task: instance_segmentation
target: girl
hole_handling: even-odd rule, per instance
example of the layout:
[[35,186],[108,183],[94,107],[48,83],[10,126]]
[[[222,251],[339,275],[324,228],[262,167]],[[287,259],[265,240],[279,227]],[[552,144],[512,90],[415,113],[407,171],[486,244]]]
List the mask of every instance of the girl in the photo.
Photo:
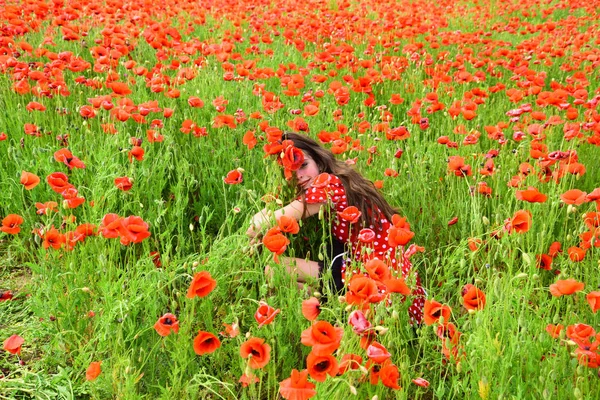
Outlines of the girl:
[[[300,150],[305,158],[299,168],[295,170],[295,180],[300,194],[294,201],[270,215],[265,209],[254,216],[246,235],[252,238],[258,237],[262,227],[271,223],[271,217],[278,219],[283,215],[290,216],[298,220],[317,214],[324,207],[331,224],[331,239],[328,245],[328,254],[331,260],[330,269],[336,291],[343,292],[346,263],[353,260],[363,263],[376,258],[386,263],[391,269],[398,270],[400,263],[403,277],[408,275],[412,265],[402,254],[396,254],[395,248],[388,243],[388,234],[395,211],[386,201],[373,184],[345,163],[336,159],[332,153],[307,136],[295,133],[285,133],[281,140],[290,140],[295,148]],[[295,275],[300,284],[322,276],[325,267],[324,263],[296,258],[285,258],[281,261],[289,273]],[[413,271],[416,281],[416,287],[412,292],[416,297],[409,310],[411,321],[421,323],[424,300],[424,292],[417,274]],[[349,206],[354,206],[354,216],[360,215],[355,222],[348,214]]]

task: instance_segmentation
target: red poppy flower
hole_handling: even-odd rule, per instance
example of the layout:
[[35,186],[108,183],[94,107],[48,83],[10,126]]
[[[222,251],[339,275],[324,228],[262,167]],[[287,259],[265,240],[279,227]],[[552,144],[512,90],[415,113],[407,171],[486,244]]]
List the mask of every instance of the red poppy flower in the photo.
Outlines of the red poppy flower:
[[506,221],[505,225],[505,229],[511,233],[513,232],[520,233],[520,234],[525,233],[530,229],[531,225],[531,212],[524,210],[520,210],[515,213],[511,219]]
[[213,352],[217,350],[221,345],[220,341],[214,334],[207,332],[203,331],[199,331],[193,342],[193,348],[196,354],[201,355],[208,354]]
[[357,223],[361,216],[361,213],[356,206],[349,206],[344,209],[341,213],[338,213],[338,216],[345,221],[349,222],[349,223],[353,224]]
[[120,236],[120,232],[119,232],[121,225],[121,217],[113,213],[109,213],[104,216],[101,223],[100,228],[100,233],[103,237],[108,238],[116,238]]
[[55,172],[47,176],[47,181],[51,187],[52,190],[60,194],[64,191],[69,188],[74,187],[73,185],[68,182],[68,176],[63,173],[59,172]]
[[383,281],[389,293],[398,293],[406,296],[411,294],[412,292],[406,283],[405,279],[401,276],[393,277],[393,276]]
[[329,183],[331,179],[330,175],[327,173],[322,173],[315,177],[315,178],[312,183],[311,186],[315,188],[325,188]]
[[560,336],[560,332],[564,329],[564,326],[561,324],[556,325],[552,324],[548,324],[545,329],[552,337],[556,339]]
[[290,377],[280,382],[280,387],[279,392],[282,397],[287,400],[308,400],[316,395],[315,384],[308,382],[308,370],[299,371],[295,369],[293,369]]
[[429,381],[428,381],[423,378],[414,378],[416,379],[412,379],[412,381],[415,385],[426,388],[430,385]]
[[244,373],[237,382],[241,383],[242,387],[247,387],[254,384],[260,382],[259,378],[251,374],[248,374]]
[[563,202],[567,204],[578,205],[582,204],[588,201],[586,193],[578,189],[571,189],[562,194],[560,198]]
[[453,217],[452,219],[448,221],[447,225],[450,226],[455,225],[458,221],[458,217]]
[[299,169],[302,165],[304,161],[304,153],[299,149],[291,144],[286,146],[284,140],[284,150],[279,161],[287,170],[291,171],[295,171]]
[[13,297],[13,293],[10,291],[3,291],[5,292],[0,292],[0,302],[7,301],[7,300],[11,300]]
[[282,310],[278,309],[275,309],[267,304],[266,302],[260,300],[259,305],[257,310],[254,315],[255,320],[259,323],[259,328],[265,325],[272,323],[275,317]]
[[21,352],[21,347],[24,343],[24,339],[18,335],[13,335],[6,339],[3,343],[3,349],[8,352],[12,354],[20,354]]
[[90,363],[86,371],[86,380],[89,381],[94,381],[100,375],[101,371],[101,362],[96,361]]
[[54,158],[57,162],[61,162],[65,164],[69,169],[78,168],[82,169],[85,168],[85,164],[78,158],[73,155],[68,149],[64,148],[59,150],[54,153]]
[[384,346],[377,342],[372,342],[367,348],[367,355],[369,359],[376,363],[380,364],[389,359],[391,355],[387,349]]
[[302,313],[305,318],[310,321],[313,321],[317,319],[320,313],[320,303],[318,299],[314,297],[310,298],[302,302]]
[[379,292],[377,282],[369,277],[363,276],[357,274],[352,276],[348,285],[348,291],[346,294],[346,302],[349,304],[358,305],[362,305],[366,303],[376,303],[382,300],[386,296]]
[[135,243],[139,243],[150,236],[151,234],[148,230],[148,225],[141,217],[137,216],[130,216],[125,218],[121,219],[121,226],[119,229],[120,236],[120,240],[121,244],[126,245],[132,242]]
[[596,313],[599,309],[600,311],[600,291],[592,291],[586,295],[586,299],[593,313]]
[[145,152],[143,148],[139,146],[133,146],[131,150],[128,153],[128,158],[131,163],[133,159],[134,158],[139,161],[143,161]]
[[114,183],[117,188],[124,191],[129,191],[132,187],[133,184],[129,177],[125,176],[126,177],[118,177],[114,179]]
[[472,284],[468,284],[463,287],[462,292],[463,304],[467,310],[480,310],[484,308],[486,302],[486,298],[484,292],[479,289]]
[[280,227],[275,227],[268,230],[264,236],[262,240],[263,245],[270,251],[274,253],[274,258],[275,262],[278,262],[278,258],[277,256],[282,254],[286,250],[287,246],[290,242],[281,232]]
[[189,103],[190,107],[197,108],[202,108],[204,105],[204,103],[200,98],[192,96],[188,98],[188,105]]
[[31,190],[40,183],[40,178],[36,175],[32,173],[23,170],[20,179],[20,183],[23,184],[26,190]]
[[451,313],[451,309],[448,305],[444,305],[434,300],[426,300],[424,306],[424,311],[423,309],[424,317],[424,321],[426,325],[431,325],[436,322],[443,316],[444,321],[448,321],[450,317]]
[[551,266],[553,261],[553,259],[550,255],[546,254],[539,254],[541,255],[536,255],[537,267],[541,269],[547,270],[551,270]]
[[211,274],[207,271],[202,271],[195,274],[186,295],[187,298],[201,297],[205,297],[216,287],[217,283],[211,276]]
[[240,349],[240,353],[241,357],[245,359],[249,359],[248,363],[249,367],[254,369],[258,369],[262,368],[267,365],[270,359],[270,352],[271,348],[269,344],[265,343],[264,339],[254,337],[249,339],[241,345]]
[[47,215],[49,211],[52,211],[57,212],[58,203],[51,201],[44,203],[36,202],[35,204],[37,209],[36,213],[39,215]]
[[0,227],[0,231],[5,233],[14,235],[19,233],[21,229],[20,226],[25,220],[19,215],[15,214],[8,214],[2,221],[2,226]]
[[372,229],[366,228],[361,229],[361,230],[358,235],[358,239],[363,243],[370,243],[374,241],[376,236],[374,231]]
[[231,324],[226,323],[222,323],[225,328],[225,332],[220,332],[220,335],[232,338],[234,338],[238,336],[240,332],[239,330],[239,326],[237,320]]
[[589,345],[590,338],[596,335],[596,332],[590,325],[579,323],[567,327],[566,334],[567,337],[575,342],[582,347]]
[[534,187],[529,186],[528,190],[516,191],[515,195],[518,200],[526,201],[532,203],[542,203],[547,200],[547,196],[541,193]]
[[235,169],[228,172],[226,177],[222,179],[226,184],[235,185],[233,184],[238,184],[242,183],[243,179],[242,173],[239,169]]
[[282,232],[294,234],[297,234],[299,231],[299,227],[298,223],[294,217],[286,216],[287,215],[282,215],[278,220],[277,222],[278,226]]
[[365,269],[369,275],[369,277],[373,279],[378,281],[383,282],[390,278],[391,274],[389,266],[385,263],[377,258],[373,258],[364,264]]
[[359,369],[363,362],[362,357],[356,354],[345,354],[340,361],[338,371],[338,375],[342,375],[348,370],[354,370]]
[[42,245],[44,249],[49,249],[47,248],[51,247],[55,249],[59,249],[66,241],[66,238],[64,234],[62,234],[52,226],[48,231],[43,234],[43,241]]
[[309,374],[315,381],[322,382],[326,380],[327,375],[332,376],[336,376],[339,368],[337,360],[333,355],[329,354],[318,354],[311,352],[308,356],[306,361]]
[[160,317],[154,325],[154,328],[159,335],[164,337],[170,335],[171,331],[178,333],[179,329],[179,323],[175,315],[167,313]]
[[353,332],[359,335],[363,334],[372,327],[371,323],[367,319],[363,313],[359,310],[354,310],[349,316],[348,323],[352,326]]
[[582,261],[585,257],[587,251],[583,248],[575,246],[573,246],[567,249],[567,251],[569,257],[572,261],[577,262]]
[[554,258],[557,254],[562,252],[561,247],[561,243],[559,242],[554,242],[550,245],[548,253],[549,256]]
[[553,296],[558,297],[565,295],[570,295],[575,293],[584,289],[585,284],[577,281],[573,279],[568,279],[564,280],[559,280],[555,283],[549,286],[549,290]]
[[388,242],[391,247],[404,246],[413,238],[415,233],[406,228],[398,228],[393,226],[388,229]]
[[340,345],[341,339],[343,335],[343,328],[333,327],[328,321],[316,321],[313,325],[302,332],[301,337],[301,343],[307,346],[312,346],[312,351],[316,354],[332,354]]
[[85,202],[85,197],[78,197],[78,190],[73,187],[68,188],[61,193],[64,199],[63,202],[63,207],[68,208],[76,208],[81,205]]
[[391,389],[400,390],[401,388],[398,383],[400,376],[399,370],[398,370],[397,366],[390,362],[384,364],[379,371],[379,378],[384,386],[391,388]]

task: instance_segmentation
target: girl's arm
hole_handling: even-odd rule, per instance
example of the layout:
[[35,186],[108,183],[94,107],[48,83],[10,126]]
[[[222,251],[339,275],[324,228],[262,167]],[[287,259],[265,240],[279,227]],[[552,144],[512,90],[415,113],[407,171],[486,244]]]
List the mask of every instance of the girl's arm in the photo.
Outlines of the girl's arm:
[[273,212],[264,209],[255,214],[246,233],[251,238],[253,238],[260,234],[263,227],[268,224],[271,223],[272,219],[277,220],[283,215],[293,217],[297,220],[317,214],[325,203],[318,203],[306,204],[299,200],[295,200],[287,205]]

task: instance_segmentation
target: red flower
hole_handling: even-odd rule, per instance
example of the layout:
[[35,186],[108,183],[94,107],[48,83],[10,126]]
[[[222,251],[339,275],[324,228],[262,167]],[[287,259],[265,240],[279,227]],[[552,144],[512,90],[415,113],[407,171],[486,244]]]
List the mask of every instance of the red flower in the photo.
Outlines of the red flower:
[[241,357],[245,359],[249,359],[248,363],[249,367],[254,369],[258,369],[262,368],[267,365],[270,359],[270,352],[271,348],[269,344],[264,343],[264,339],[254,337],[249,339],[241,345],[240,349],[240,353]]
[[391,277],[390,269],[387,264],[377,258],[373,258],[364,264],[365,269],[369,275],[369,277],[377,281],[383,282]]
[[419,386],[426,388],[430,385],[429,381],[428,381],[423,378],[416,378],[411,381],[416,385]]
[[190,298],[194,298],[196,296],[201,297],[205,297],[216,287],[217,283],[211,276],[211,274],[207,271],[202,271],[195,274],[193,279],[188,290],[186,297]]
[[53,201],[51,201],[44,203],[36,202],[35,204],[37,209],[36,213],[39,215],[47,215],[49,211],[53,211],[55,212],[59,211],[57,209],[58,203],[57,203]]
[[277,222],[278,226],[282,232],[294,234],[297,234],[299,231],[299,227],[298,223],[294,217],[293,217],[282,215],[278,220]]
[[125,176],[126,177],[118,177],[114,179],[114,183],[117,188],[124,191],[129,191],[132,187],[133,184],[129,177]]
[[370,243],[374,241],[375,239],[375,233],[372,229],[366,228],[362,228],[358,235],[358,238],[361,242],[366,243]]
[[109,213],[104,216],[101,223],[100,228],[100,233],[103,237],[108,238],[116,238],[120,236],[119,230],[121,226],[121,217],[113,213]]
[[534,187],[529,186],[528,190],[516,191],[515,194],[517,199],[525,201],[532,203],[542,203],[547,200],[547,196],[541,193]]
[[583,203],[588,201],[586,193],[578,189],[571,189],[561,195],[560,198],[565,204],[579,205]]
[[310,298],[302,302],[302,313],[305,318],[310,321],[313,321],[317,319],[320,313],[320,303],[318,299],[314,297]]
[[467,310],[480,310],[484,308],[486,302],[486,298],[484,292],[479,289],[472,284],[468,284],[463,287],[462,292],[463,304]]
[[396,366],[390,362],[384,364],[379,371],[379,377],[384,386],[397,390],[401,389],[398,383],[400,376],[397,366]]
[[431,325],[436,322],[437,322],[442,316],[446,322],[449,320],[451,313],[451,309],[448,305],[444,305],[434,300],[426,300],[424,306],[424,311],[423,309],[424,317],[424,321],[426,325]]
[[207,332],[203,331],[199,331],[193,342],[193,348],[196,354],[201,355],[208,354],[213,352],[218,349],[221,345],[220,341],[214,334]]
[[78,158],[73,155],[68,149],[64,148],[59,150],[54,153],[54,158],[57,162],[61,162],[70,168],[68,169],[78,168],[82,169],[85,168],[85,164]]
[[363,362],[363,360],[361,356],[354,354],[345,354],[342,358],[339,364],[338,375],[344,374],[348,369],[353,370],[359,369]]
[[359,310],[355,310],[349,315],[348,323],[352,326],[353,330],[356,334],[361,335],[365,333],[369,329],[372,327],[371,323],[367,319],[363,313]]
[[380,364],[389,359],[392,356],[384,346],[377,342],[372,342],[367,348],[367,355],[369,359],[376,363]]
[[279,392],[282,397],[287,400],[308,400],[316,395],[315,384],[308,382],[308,370],[299,371],[295,369],[293,369],[290,377],[280,382],[280,388]]
[[545,329],[552,337],[556,339],[557,338],[560,336],[560,332],[564,329],[564,326],[560,324],[556,325],[552,324],[548,324]]
[[14,235],[19,233],[21,229],[20,226],[25,220],[19,215],[15,214],[8,214],[2,221],[2,226],[0,227],[0,231],[5,233]]
[[30,190],[32,189],[39,184],[40,180],[40,178],[36,175],[30,172],[24,171],[23,170],[20,179],[20,183],[23,184],[26,190]]
[[585,285],[584,284],[573,279],[568,279],[564,280],[558,280],[555,284],[550,285],[549,290],[553,296],[558,297],[565,295],[570,295],[575,293],[584,289]]
[[89,381],[94,381],[100,375],[101,371],[101,362],[95,361],[96,362],[91,362],[86,371],[86,380]]
[[47,176],[47,181],[51,187],[52,190],[60,194],[64,191],[69,188],[74,187],[73,185],[68,182],[68,176],[63,173],[59,172],[55,172]]
[[512,219],[505,221],[505,229],[510,233],[514,232],[519,233],[526,233],[530,229],[531,223],[531,212],[524,210],[519,210],[513,215]]
[[3,349],[8,352],[12,354],[20,354],[21,352],[21,347],[24,343],[24,339],[18,335],[13,335],[11,336],[3,342]]
[[596,313],[599,309],[600,311],[600,291],[592,291],[586,295],[586,299],[593,313]]
[[145,152],[143,148],[139,146],[133,146],[131,150],[128,153],[128,158],[131,163],[133,158],[134,158],[139,161],[143,161]]
[[338,214],[340,218],[352,224],[357,223],[361,216],[361,213],[356,206],[350,206],[345,208],[342,212]]
[[151,235],[148,229],[148,224],[142,220],[142,218],[138,216],[129,216],[129,217],[121,219],[121,226],[119,229],[120,237],[121,237],[120,241],[122,245],[127,245],[132,242],[135,243],[140,243]]
[[306,361],[309,374],[313,379],[319,382],[325,382],[327,375],[332,376],[336,376],[338,372],[338,364],[337,360],[333,355],[329,354],[318,354],[311,352],[308,356]]
[[274,258],[275,262],[278,262],[278,258],[277,256],[281,254],[286,250],[287,246],[290,242],[281,232],[280,227],[275,227],[268,230],[262,240],[263,245],[269,250],[275,254]]
[[272,323],[275,317],[282,310],[278,309],[275,309],[267,304],[266,302],[260,300],[259,305],[257,310],[254,315],[255,320],[259,323],[259,328],[265,325]]
[[242,173],[240,169],[237,169],[229,171],[227,175],[223,180],[226,184],[232,184],[230,185],[238,184],[242,183],[243,179]]
[[154,328],[159,335],[164,337],[170,335],[171,331],[178,333],[179,327],[179,323],[175,315],[167,313],[158,319],[158,321],[154,324]]
[[313,325],[302,332],[301,337],[301,343],[307,346],[312,346],[312,351],[316,354],[332,354],[340,345],[341,339],[343,335],[343,328],[333,327],[328,321],[316,321]]
[[43,241],[42,245],[44,249],[49,249],[47,248],[51,247],[55,249],[59,249],[66,241],[66,238],[64,234],[62,234],[52,226],[48,231],[43,234]]
[[409,228],[400,228],[393,226],[388,229],[388,242],[391,247],[404,246],[413,238],[414,232],[410,231]]

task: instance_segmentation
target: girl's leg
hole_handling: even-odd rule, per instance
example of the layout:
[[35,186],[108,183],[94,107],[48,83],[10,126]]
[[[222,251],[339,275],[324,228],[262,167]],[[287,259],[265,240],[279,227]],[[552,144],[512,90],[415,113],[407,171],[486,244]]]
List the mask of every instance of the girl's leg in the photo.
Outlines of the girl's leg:
[[[319,266],[318,262],[298,258],[280,257],[280,264],[286,271],[290,275],[296,278],[299,288],[303,288],[305,283],[310,283],[319,278]],[[274,270],[268,266],[264,269],[268,280],[272,281]]]

